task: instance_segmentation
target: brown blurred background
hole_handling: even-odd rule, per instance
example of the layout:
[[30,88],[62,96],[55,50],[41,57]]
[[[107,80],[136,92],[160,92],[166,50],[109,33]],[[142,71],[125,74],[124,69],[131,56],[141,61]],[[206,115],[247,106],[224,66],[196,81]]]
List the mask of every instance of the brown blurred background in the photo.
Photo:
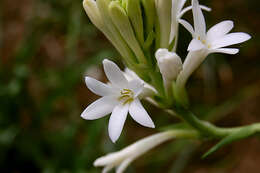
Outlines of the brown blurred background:
[[[121,64],[119,55],[103,35],[90,22],[83,10],[81,1],[64,0],[60,1],[48,0],[22,0],[18,1],[0,0],[0,173],[24,173],[33,172],[54,173],[58,172],[65,173],[93,173],[100,172],[100,169],[93,167],[92,163],[98,157],[109,152],[116,151],[143,137],[156,132],[139,126],[129,118],[118,143],[114,145],[108,138],[107,131],[107,125],[108,117],[93,121],[86,121],[79,117],[85,107],[98,97],[87,89],[84,83],[84,76],[89,75],[101,80],[105,81],[101,65],[102,59],[111,58]],[[223,20],[229,19],[235,21],[235,27],[233,31],[247,32],[252,36],[251,40],[239,46],[241,52],[237,55],[224,55],[218,54],[210,55],[202,66],[193,76],[188,85],[192,101],[192,110],[203,118],[207,118],[220,126],[231,126],[242,125],[260,121],[260,43],[260,21],[259,0],[201,0],[200,3],[212,7],[212,12],[204,13],[209,27]],[[217,142],[180,140],[169,142],[139,159],[125,172],[180,173],[258,173],[260,169],[260,141],[258,136],[228,145],[203,161],[200,156]],[[158,128],[177,122],[174,118],[145,102],[148,111],[154,120]],[[188,32],[181,27],[178,54],[185,58],[187,46],[191,38]],[[184,17],[190,21],[191,12]]]

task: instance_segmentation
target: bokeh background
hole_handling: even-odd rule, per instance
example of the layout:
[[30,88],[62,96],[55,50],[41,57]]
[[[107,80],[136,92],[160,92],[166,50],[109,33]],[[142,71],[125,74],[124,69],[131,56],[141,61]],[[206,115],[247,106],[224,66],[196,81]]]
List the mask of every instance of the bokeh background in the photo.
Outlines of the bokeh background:
[[[122,65],[119,55],[105,37],[90,22],[83,9],[81,0],[21,0],[17,1],[1,0],[0,5],[0,173],[26,173],[31,172],[38,173],[96,173],[102,170],[93,167],[92,163],[96,158],[109,152],[116,151],[141,138],[154,133],[164,126],[179,121],[174,118],[145,102],[145,106],[155,122],[158,129],[153,130],[142,127],[128,119],[119,141],[115,145],[108,139],[107,128],[108,117],[93,121],[86,121],[79,117],[85,107],[98,98],[85,87],[84,76],[89,75],[105,82],[101,64],[103,58],[110,58]],[[192,101],[192,110],[203,118],[210,120],[221,126],[233,126],[247,124],[260,121],[260,52],[259,41],[260,13],[258,0],[201,0],[200,2],[209,6],[214,10],[210,13],[205,13],[209,27],[225,19],[233,20],[235,24],[235,31],[246,32],[253,36],[251,40],[239,46],[241,51],[238,55],[233,56],[216,54],[209,56],[201,67],[193,76],[188,85]],[[169,142],[147,154],[134,162],[126,172],[133,173],[138,172],[163,173],[258,173],[260,169],[260,141],[258,136],[231,144],[221,149],[205,160],[199,157],[217,141],[195,141],[182,140]],[[187,46],[191,38],[188,32],[181,28],[180,33],[180,39],[178,54],[185,58]],[[192,22],[190,13],[184,17]]]

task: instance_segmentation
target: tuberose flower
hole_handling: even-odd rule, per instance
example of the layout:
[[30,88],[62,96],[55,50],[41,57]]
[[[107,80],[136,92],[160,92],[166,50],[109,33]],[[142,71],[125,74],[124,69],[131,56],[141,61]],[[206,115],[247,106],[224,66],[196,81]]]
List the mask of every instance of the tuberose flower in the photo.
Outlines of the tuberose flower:
[[116,64],[111,61],[104,59],[103,64],[105,73],[110,83],[105,84],[94,79],[86,76],[85,80],[87,87],[94,93],[102,97],[91,104],[87,107],[81,115],[81,117],[88,120],[92,120],[100,118],[112,113],[109,120],[108,130],[110,138],[114,142],[118,139],[122,131],[128,112],[135,121],[142,125],[147,127],[154,128],[155,126],[152,120],[146,111],[143,107],[138,97],[143,90],[144,84],[139,80],[134,80],[128,81],[125,77],[123,73]]
[[146,99],[154,95],[158,94],[158,93],[155,88],[141,79],[135,72],[128,68],[125,68],[124,72],[123,72],[125,77],[128,81],[137,80],[138,80],[145,85],[142,86],[144,86],[143,91],[139,94],[138,98],[141,99],[146,98]]
[[[179,20],[187,11],[191,10],[191,6],[187,7],[183,9],[184,6],[187,0],[155,0],[155,4],[157,12],[159,24],[160,26],[160,33],[159,31],[160,37],[160,43],[159,47],[162,48],[168,48],[169,44],[171,44],[175,36],[176,38],[178,34],[178,30]],[[208,11],[212,10],[210,8],[203,6],[200,7],[203,9]],[[174,42],[177,43],[177,41]]]
[[[184,6],[187,0],[172,0],[172,4],[171,21],[172,19],[171,26],[170,43],[173,41],[174,37],[176,37],[178,35],[178,31],[179,21],[183,15],[187,12],[192,9],[192,6],[189,6],[184,8]],[[201,9],[202,9],[206,11],[211,11],[211,8],[209,8],[203,5],[200,5]]]
[[184,138],[188,137],[191,138],[195,138],[199,135],[195,132],[190,130],[171,130],[169,131],[163,132],[149,136],[138,141],[125,148],[120,151],[108,154],[108,155],[100,157],[94,162],[94,166],[104,166],[102,173],[106,173],[116,167],[116,173],[123,173],[128,166],[136,159],[150,150],[164,142],[173,138]]
[[[223,48],[225,47],[236,44],[244,42],[250,39],[252,37],[245,33],[239,32],[233,33],[229,33],[233,27],[233,22],[228,20],[229,21],[224,21],[217,24],[211,28],[206,33],[206,25],[204,17],[201,8],[200,8],[198,0],[192,0],[192,8],[194,24],[194,29],[189,23],[184,20],[180,19],[179,22],[192,34],[193,38],[188,47],[189,52],[183,64],[183,69],[178,76],[176,84],[178,92],[184,88],[187,81],[189,77],[199,66],[210,53],[216,53],[235,54],[239,52],[239,49],[233,48]],[[182,94],[179,98],[183,97]]]
[[244,42],[250,39],[252,37],[251,36],[247,34],[242,32],[232,33],[228,34],[234,26],[232,21],[224,21],[217,24],[210,28],[208,32],[206,32],[206,26],[205,19],[202,12],[201,8],[200,8],[198,0],[192,0],[192,8],[194,24],[194,30],[193,28],[189,23],[184,20],[180,19],[179,22],[192,34],[193,38],[193,39],[190,43],[188,49],[190,51],[195,51],[203,49],[208,51],[210,53],[218,52],[223,53],[230,54],[234,54],[238,53],[239,49],[231,48],[222,48],[232,45]]

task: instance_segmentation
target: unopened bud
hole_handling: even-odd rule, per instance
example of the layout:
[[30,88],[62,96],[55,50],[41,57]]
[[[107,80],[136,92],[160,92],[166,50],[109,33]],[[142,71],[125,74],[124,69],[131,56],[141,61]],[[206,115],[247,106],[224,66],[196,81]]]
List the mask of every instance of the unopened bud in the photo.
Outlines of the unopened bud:
[[157,58],[157,63],[159,67],[161,73],[164,79],[169,81],[170,80],[175,80],[182,69],[182,63],[181,59],[176,53],[172,52],[170,52],[166,49],[158,49],[155,54],[156,60]]

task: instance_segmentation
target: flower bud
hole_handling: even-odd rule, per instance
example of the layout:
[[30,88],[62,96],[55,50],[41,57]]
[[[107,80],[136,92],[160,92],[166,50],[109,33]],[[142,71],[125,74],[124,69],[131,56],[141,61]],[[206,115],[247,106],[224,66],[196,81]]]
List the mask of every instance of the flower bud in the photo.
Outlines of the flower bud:
[[[156,34],[159,34],[160,42],[159,47],[164,48],[168,48],[169,44],[170,35],[171,29],[171,14],[172,0],[155,0],[155,4],[157,12],[158,19],[159,25],[159,32]],[[158,31],[158,28],[157,29]]]
[[136,37],[130,21],[129,22],[129,18],[125,10],[118,1],[112,1],[109,5],[109,14],[114,24],[124,39],[125,41],[132,50],[136,56],[136,57],[140,63],[146,63],[146,59],[139,43]]
[[182,63],[181,59],[176,53],[172,52],[170,52],[166,49],[158,49],[155,55],[156,59],[157,59],[157,63],[159,67],[160,71],[162,75],[165,80],[170,81],[175,80],[182,69]]

